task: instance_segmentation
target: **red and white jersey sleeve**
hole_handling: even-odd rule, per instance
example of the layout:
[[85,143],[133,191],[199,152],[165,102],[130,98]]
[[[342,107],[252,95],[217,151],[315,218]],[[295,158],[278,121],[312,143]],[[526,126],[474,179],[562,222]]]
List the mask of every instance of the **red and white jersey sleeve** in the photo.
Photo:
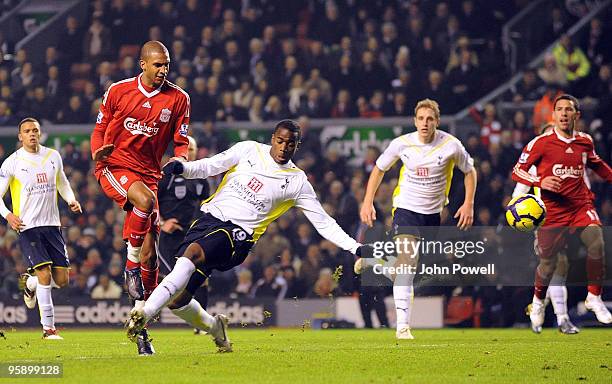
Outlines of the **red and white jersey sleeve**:
[[187,158],[190,104],[188,94],[177,86],[167,81],[156,89],[149,89],[141,83],[140,76],[113,83],[105,95],[99,111],[95,127],[91,137],[92,154],[103,145],[114,144],[114,150],[107,159],[97,162],[96,169],[110,166],[130,169],[146,176],[161,177],[160,164],[163,155],[171,141],[174,145],[174,156]]
[[516,165],[514,166],[512,174],[512,179],[517,182],[529,186],[534,186],[539,187],[540,183],[540,178],[531,166],[537,167],[542,158],[543,138],[551,134],[548,132],[533,139],[526,145],[521,154]]

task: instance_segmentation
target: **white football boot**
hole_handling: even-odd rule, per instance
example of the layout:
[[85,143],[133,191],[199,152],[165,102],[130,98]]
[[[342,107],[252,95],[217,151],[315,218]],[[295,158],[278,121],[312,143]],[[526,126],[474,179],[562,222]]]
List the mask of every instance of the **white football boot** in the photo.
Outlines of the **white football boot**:
[[410,327],[406,326],[396,331],[396,339],[401,340],[410,340],[414,339],[414,337],[411,333]]
[[612,315],[602,300],[600,295],[594,295],[589,292],[585,301],[585,307],[596,315],[597,320],[601,323],[606,324],[612,324]]
[[546,305],[541,301],[534,297],[534,299],[531,304],[527,308],[527,314],[529,315],[531,323],[531,328],[534,333],[538,334],[542,332],[542,326],[544,322],[545,316],[545,311]]

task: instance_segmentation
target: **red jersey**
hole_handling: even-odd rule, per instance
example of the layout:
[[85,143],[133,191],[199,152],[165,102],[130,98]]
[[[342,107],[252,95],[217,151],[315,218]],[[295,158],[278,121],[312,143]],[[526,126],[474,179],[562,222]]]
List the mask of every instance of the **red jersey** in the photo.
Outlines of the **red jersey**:
[[[535,138],[526,146],[513,170],[512,179],[517,182],[532,186],[540,187],[543,179],[549,176],[557,176],[561,178],[561,189],[557,192],[542,190],[541,195],[549,214],[569,210],[573,210],[592,201],[592,193],[589,188],[585,172],[587,167],[592,169],[608,182],[612,184],[612,169],[595,153],[593,141],[590,135],[580,132],[575,132],[572,138],[565,138],[558,134],[556,128]],[[537,169],[537,175],[531,175],[528,171],[533,164]]]
[[161,179],[161,160],[170,142],[174,142],[174,155],[187,159],[188,143],[187,139],[190,109],[189,94],[167,80],[158,89],[151,89],[143,84],[139,76],[113,83],[105,94],[99,112],[94,130],[91,136],[91,146],[92,154],[103,145],[112,143],[116,146],[110,156],[96,164],[96,172],[107,166],[125,168],[144,175]]

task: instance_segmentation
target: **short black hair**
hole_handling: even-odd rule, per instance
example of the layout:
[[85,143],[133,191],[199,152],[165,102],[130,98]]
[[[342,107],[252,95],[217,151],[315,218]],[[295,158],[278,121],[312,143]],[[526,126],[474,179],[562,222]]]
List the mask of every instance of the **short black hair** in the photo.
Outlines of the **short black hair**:
[[576,111],[580,111],[580,104],[579,100],[575,97],[569,94],[562,94],[555,99],[553,105],[553,111],[556,106],[557,102],[561,100],[568,100],[573,103],[574,107]]
[[22,125],[28,122],[30,122],[38,124],[40,128],[40,122],[36,119],[32,117],[26,117],[19,122],[18,127],[18,132],[20,132],[21,128]]
[[288,130],[293,133],[297,133],[298,141],[298,142],[301,141],[301,128],[298,122],[294,120],[289,119],[285,119],[280,121],[275,125],[273,132],[273,134],[277,134],[276,133],[279,129],[284,128]]

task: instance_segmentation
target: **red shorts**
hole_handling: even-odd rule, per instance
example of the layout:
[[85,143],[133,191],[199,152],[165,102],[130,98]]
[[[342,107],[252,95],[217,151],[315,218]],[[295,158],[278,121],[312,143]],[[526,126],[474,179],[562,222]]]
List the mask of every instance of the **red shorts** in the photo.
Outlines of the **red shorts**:
[[555,257],[560,250],[565,246],[567,233],[573,233],[578,229],[586,227],[590,225],[602,226],[596,211],[590,201],[577,209],[571,210],[556,211],[552,209],[547,213],[547,217],[543,227],[536,231],[535,249],[538,256],[545,259]]
[[[127,224],[132,214],[132,204],[128,202],[127,192],[132,184],[138,181],[143,182],[156,196],[158,187],[156,178],[151,177],[147,177],[123,168],[111,167],[104,167],[95,170],[95,175],[98,180],[105,195],[118,204],[121,208],[127,212],[123,227],[123,238],[127,239],[129,235],[129,229]],[[160,231],[159,218],[159,208],[157,200],[155,198],[155,206],[153,212],[150,217],[150,232],[158,235]]]

